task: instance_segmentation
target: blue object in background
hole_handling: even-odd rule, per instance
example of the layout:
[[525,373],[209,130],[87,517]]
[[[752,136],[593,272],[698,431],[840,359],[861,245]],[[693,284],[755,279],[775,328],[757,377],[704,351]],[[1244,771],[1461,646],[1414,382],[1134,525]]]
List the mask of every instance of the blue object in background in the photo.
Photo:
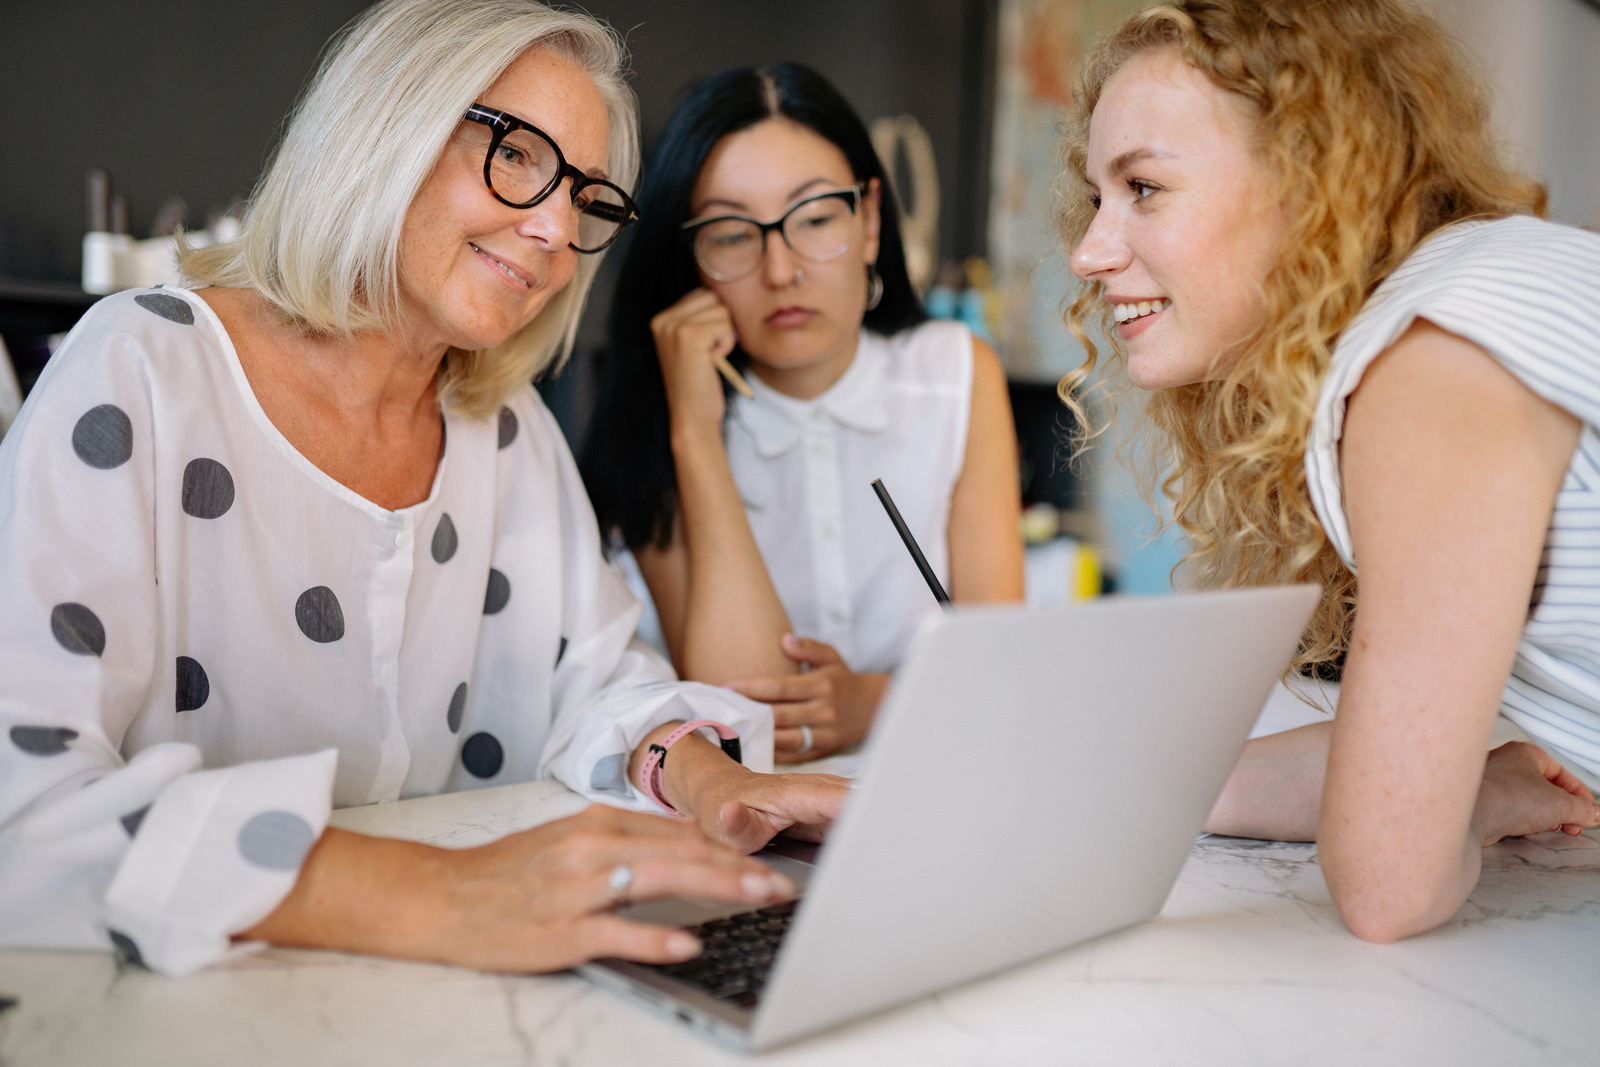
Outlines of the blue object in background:
[[962,291],[956,299],[958,313],[954,316],[966,324],[974,335],[990,344],[994,344],[994,338],[986,320],[983,293],[975,288],[969,288]]
[[1101,480],[1099,498],[1106,553],[1116,561],[1114,575],[1116,592],[1137,595],[1173,594],[1172,572],[1184,556],[1185,550],[1181,531],[1169,526],[1158,538],[1152,536],[1159,527],[1159,517],[1139,494],[1130,473],[1119,465],[1116,471]]
[[958,318],[956,292],[948,286],[936,285],[928,290],[924,297],[924,307],[930,318],[950,320]]

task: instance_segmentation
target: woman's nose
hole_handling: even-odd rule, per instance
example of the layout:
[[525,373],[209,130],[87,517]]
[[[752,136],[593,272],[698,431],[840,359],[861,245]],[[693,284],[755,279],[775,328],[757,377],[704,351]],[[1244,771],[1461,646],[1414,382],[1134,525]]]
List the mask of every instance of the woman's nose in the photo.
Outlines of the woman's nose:
[[518,234],[540,241],[552,252],[563,250],[578,240],[579,211],[570,194],[571,178],[564,178],[560,185],[543,200],[529,208],[519,210],[520,217],[514,227]]
[[767,233],[762,265],[763,278],[769,288],[778,289],[797,284],[803,277],[797,257],[777,230]]
[[1109,211],[1098,210],[1089,227],[1069,258],[1070,268],[1077,277],[1088,281],[1128,267],[1132,257],[1120,228]]

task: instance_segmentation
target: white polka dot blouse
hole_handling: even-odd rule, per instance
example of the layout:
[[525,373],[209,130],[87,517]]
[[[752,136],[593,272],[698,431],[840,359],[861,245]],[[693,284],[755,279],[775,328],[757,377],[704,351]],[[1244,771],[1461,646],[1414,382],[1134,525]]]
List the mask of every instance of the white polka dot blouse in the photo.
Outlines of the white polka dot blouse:
[[591,798],[651,811],[625,774],[628,754],[648,730],[671,719],[712,718],[740,731],[748,764],[770,770],[771,713],[727,690],[675,681],[667,663],[633,638],[640,607],[602,556],[594,517],[559,428],[530,387],[485,422],[446,416],[444,454],[427,501],[388,512],[334,481],[296,451],[261,411],[221,322],[193,293],[168,289],[124,292],[97,303],[54,355],[0,449],[0,945],[110,949],[163,973],[186,974],[230,953],[230,935],[263,919],[287,893],[332,808],[552,776]]

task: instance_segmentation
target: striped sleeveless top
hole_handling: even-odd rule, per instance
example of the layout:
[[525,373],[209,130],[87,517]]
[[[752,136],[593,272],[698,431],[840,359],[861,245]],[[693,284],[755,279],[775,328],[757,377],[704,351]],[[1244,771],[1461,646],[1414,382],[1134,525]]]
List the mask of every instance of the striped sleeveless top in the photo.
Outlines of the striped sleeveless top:
[[1479,345],[1534,393],[1578,417],[1585,425],[1557,498],[1516,659],[1502,697],[1501,713],[1591,785],[1600,783],[1600,428],[1600,235],[1520,216],[1450,225],[1425,241],[1375,292],[1337,342],[1308,437],[1305,461],[1311,499],[1332,544],[1352,570],[1355,562],[1343,504],[1338,450],[1346,403],[1367,367],[1419,317]]

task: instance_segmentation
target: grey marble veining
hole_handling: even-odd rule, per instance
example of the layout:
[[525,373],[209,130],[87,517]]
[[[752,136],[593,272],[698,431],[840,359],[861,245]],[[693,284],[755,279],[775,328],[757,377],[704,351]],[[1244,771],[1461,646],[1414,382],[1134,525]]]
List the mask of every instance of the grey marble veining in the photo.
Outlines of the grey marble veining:
[[[775,1064],[956,1065],[1088,1063],[1151,1064],[1596,1064],[1600,1056],[1600,839],[1549,834],[1487,849],[1481,883],[1461,911],[1435,932],[1390,946],[1364,944],[1346,932],[1329,899],[1312,846],[1209,838],[1198,842],[1160,917],[1130,929],[760,1057]],[[569,976],[509,977],[321,952],[268,949],[190,978],[170,980],[118,965],[105,953],[0,952],[0,992],[21,996],[22,1006],[0,1022],[0,1064],[156,1064],[526,1064],[728,1064],[741,1058]],[[578,810],[583,802],[548,782],[341,811],[334,822],[345,828],[465,847]]]

